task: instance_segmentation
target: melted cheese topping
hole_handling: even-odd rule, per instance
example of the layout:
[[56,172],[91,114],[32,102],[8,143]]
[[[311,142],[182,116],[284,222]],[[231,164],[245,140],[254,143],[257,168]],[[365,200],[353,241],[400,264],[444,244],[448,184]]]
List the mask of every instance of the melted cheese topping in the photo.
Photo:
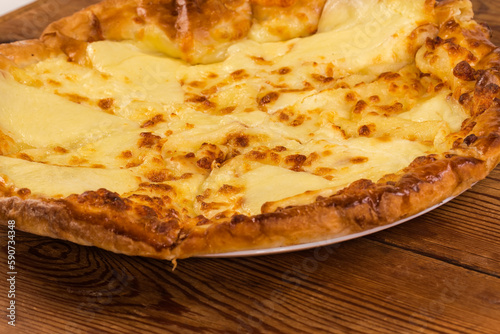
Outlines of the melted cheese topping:
[[[174,209],[190,217],[222,218],[237,214],[258,215],[267,203],[306,204],[318,195],[332,194],[361,178],[376,181],[387,174],[399,172],[418,156],[438,153],[448,134],[458,131],[467,114],[450,96],[450,91],[437,79],[421,75],[414,61],[417,48],[415,30],[434,21],[425,11],[425,0],[400,2],[367,0],[328,2],[318,23],[318,34],[281,42],[259,42],[248,39],[234,44],[228,50],[224,61],[207,65],[194,65],[151,51],[154,41],[140,43],[104,41],[89,44],[87,51],[87,67],[68,62],[63,58],[52,58],[23,69],[16,69],[0,78],[0,131],[18,143],[17,149],[2,157],[0,172],[6,183],[18,188],[29,188],[34,195],[55,197],[105,188],[125,196],[136,194],[152,197],[170,198]],[[423,35],[432,33],[422,28]]]

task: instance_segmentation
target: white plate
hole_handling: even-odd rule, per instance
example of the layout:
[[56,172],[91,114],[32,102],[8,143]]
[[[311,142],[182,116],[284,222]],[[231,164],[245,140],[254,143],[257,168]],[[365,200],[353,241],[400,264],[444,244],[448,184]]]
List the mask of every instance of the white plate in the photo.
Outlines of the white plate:
[[10,12],[20,8],[29,4],[35,2],[35,0],[1,0],[0,3],[0,16],[4,15]]
[[451,201],[455,196],[449,198],[438,204],[409,217],[397,221],[393,223],[367,230],[361,232],[325,240],[308,243],[279,247],[260,249],[239,251],[223,253],[210,254],[198,256],[198,257],[209,258],[220,258],[243,257],[278,254],[282,253],[298,251],[325,246],[361,237],[365,236],[390,228],[408,221],[425,214]]

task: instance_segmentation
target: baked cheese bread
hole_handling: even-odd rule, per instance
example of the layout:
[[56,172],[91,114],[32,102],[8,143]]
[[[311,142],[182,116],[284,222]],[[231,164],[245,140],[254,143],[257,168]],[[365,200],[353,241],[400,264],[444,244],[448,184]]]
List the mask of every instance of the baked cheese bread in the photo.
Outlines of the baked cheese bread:
[[127,254],[174,260],[199,255],[285,246],[330,239],[388,224],[413,215],[462,192],[489,173],[500,160],[500,51],[489,41],[490,29],[475,22],[469,0],[432,1],[360,0],[217,0],[195,1],[151,0],[106,0],[50,25],[39,39],[0,45],[0,221],[15,219],[21,230]]

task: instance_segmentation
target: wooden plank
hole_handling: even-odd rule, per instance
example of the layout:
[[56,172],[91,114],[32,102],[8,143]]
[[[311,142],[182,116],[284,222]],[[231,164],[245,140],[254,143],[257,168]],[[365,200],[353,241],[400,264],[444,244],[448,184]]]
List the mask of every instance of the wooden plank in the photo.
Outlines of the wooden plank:
[[39,0],[34,3],[6,15],[0,18],[0,43],[9,42],[26,39],[38,38],[47,25],[54,21],[71,14],[83,8],[95,3],[99,2],[99,0]]
[[391,229],[372,235],[370,239],[407,249],[472,269],[500,277],[500,165],[487,178],[474,186],[474,187],[446,205],[423,216]]
[[[374,241],[360,239],[314,250],[271,256],[231,259],[191,259],[181,261],[174,272],[168,262],[113,254],[96,248],[78,246],[71,243],[17,232],[17,261],[16,293],[18,324],[15,333],[80,333],[120,333],[124,332],[173,333],[258,333],[262,332],[315,333],[365,333],[371,330],[380,333],[496,333],[500,325],[500,279]],[[6,282],[6,235],[4,227],[2,233],[0,257],[0,280]],[[6,298],[0,298],[0,330],[3,334],[9,328],[5,320]]]
[[496,0],[470,0],[473,4],[473,8],[476,14],[475,19],[479,22],[487,23],[493,31],[493,35],[492,42],[496,45],[500,45],[500,22],[499,18],[500,12],[500,2]]

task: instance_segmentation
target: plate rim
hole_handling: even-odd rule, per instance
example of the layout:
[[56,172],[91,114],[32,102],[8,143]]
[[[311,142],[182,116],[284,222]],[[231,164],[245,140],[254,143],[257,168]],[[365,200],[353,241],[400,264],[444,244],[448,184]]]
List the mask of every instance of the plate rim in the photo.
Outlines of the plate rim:
[[306,250],[335,244],[363,237],[391,228],[426,214],[449,202],[459,196],[462,193],[450,197],[440,202],[413,215],[401,219],[392,223],[376,227],[363,231],[318,241],[284,246],[256,249],[219,253],[206,254],[195,256],[197,258],[226,258],[249,257],[280,254]]

